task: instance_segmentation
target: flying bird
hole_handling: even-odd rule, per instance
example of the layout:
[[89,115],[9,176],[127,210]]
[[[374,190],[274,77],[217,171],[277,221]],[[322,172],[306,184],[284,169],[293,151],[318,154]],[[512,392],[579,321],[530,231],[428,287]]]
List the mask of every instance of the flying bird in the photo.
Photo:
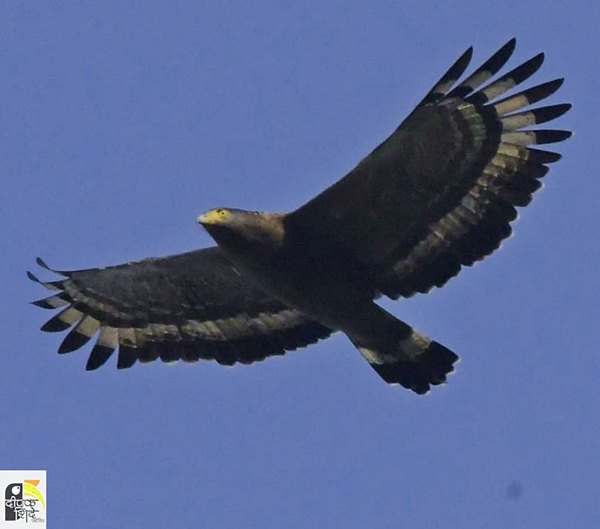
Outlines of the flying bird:
[[[541,53],[503,75],[494,78],[513,53],[516,44],[513,38],[464,80],[459,81],[473,56],[470,47],[449,69],[397,129],[343,178],[292,213],[269,213],[219,207],[197,217],[218,245],[172,256],[148,259],[109,267],[57,272],[62,279],[42,282],[29,272],[29,277],[53,291],[52,295],[33,304],[48,309],[62,309],[41,328],[49,333],[71,329],[58,349],[60,354],[76,350],[98,334],[85,368],[92,371],[104,364],[118,347],[117,368],[129,368],[137,362],[213,359],[221,364],[250,363],[312,344],[336,331],[344,332],[367,361],[384,380],[424,395],[432,386],[444,383],[458,357],[454,352],[406,324],[374,302],[381,295],[396,299],[442,286],[465,266],[470,266],[495,251],[510,233],[519,208],[530,202],[549,166],[561,155],[530,146],[560,142],[572,135],[566,130],[530,128],[563,115],[572,105],[566,104],[527,108],[557,91],[564,79],[552,80],[509,95],[504,94],[535,74],[545,59]],[[37,264],[50,270],[40,258]]]

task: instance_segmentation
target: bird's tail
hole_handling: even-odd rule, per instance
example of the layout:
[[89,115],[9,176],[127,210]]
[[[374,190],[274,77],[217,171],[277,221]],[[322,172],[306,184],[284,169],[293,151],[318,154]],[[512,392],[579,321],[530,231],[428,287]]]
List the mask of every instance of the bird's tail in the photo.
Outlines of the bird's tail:
[[[385,340],[393,345],[376,345],[361,343],[360,339],[350,338],[362,355],[382,378],[390,384],[399,384],[419,394],[424,394],[428,392],[431,385],[438,385],[446,382],[446,376],[455,369],[453,365],[459,358],[455,353],[439,343],[430,339],[382,309],[380,309],[387,319],[386,326],[387,330],[392,329],[393,341]],[[376,340],[381,344],[383,340]]]

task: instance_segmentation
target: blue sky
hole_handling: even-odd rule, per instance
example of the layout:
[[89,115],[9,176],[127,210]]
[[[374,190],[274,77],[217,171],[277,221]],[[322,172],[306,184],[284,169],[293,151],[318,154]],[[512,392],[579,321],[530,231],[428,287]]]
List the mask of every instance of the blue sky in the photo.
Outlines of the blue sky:
[[[7,0],[0,9],[0,174],[2,357],[0,468],[40,468],[48,470],[48,517],[52,528],[256,527],[267,528],[342,527],[580,528],[595,527],[600,517],[599,399],[598,212],[599,33],[600,6],[591,2],[452,2],[271,2],[28,2]],[[575,137],[556,148],[565,155],[544,180],[546,185],[516,223],[515,235],[493,256],[429,295],[383,305],[454,350],[463,358],[449,384],[424,397],[384,385],[341,334],[313,347],[251,366],[225,368],[212,363],[166,366],[159,363],[118,372],[114,365],[86,374],[84,351],[59,357],[55,351],[62,337],[37,331],[49,313],[27,304],[45,294],[24,276],[38,254],[58,268],[84,268],[180,252],[212,244],[195,220],[198,213],[217,205],[279,211],[293,209],[344,174],[391,132],[467,45],[474,45],[477,65],[513,35],[519,39],[512,65],[544,50],[548,60],[531,83],[566,76],[565,85],[552,101],[576,105],[557,125],[575,131]]]

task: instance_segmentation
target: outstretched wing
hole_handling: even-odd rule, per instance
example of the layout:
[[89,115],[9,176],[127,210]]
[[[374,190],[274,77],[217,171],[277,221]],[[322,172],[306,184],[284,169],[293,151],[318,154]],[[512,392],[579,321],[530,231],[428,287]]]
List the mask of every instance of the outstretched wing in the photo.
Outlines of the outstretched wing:
[[549,96],[561,86],[563,79],[546,82],[500,100],[495,99],[528,78],[541,67],[545,55],[540,54],[483,87],[505,64],[516,46],[513,38],[462,83],[455,85],[470,61],[472,49],[467,50],[446,73],[398,129],[345,177],[287,217],[288,229],[318,237],[326,244],[354,257],[364,270],[373,289],[394,298],[427,291],[434,286],[440,286],[459,272],[461,265],[470,265],[494,251],[511,232],[509,223],[517,217],[515,207],[529,204],[533,192],[542,185],[538,180],[549,170],[546,164],[559,160],[559,154],[529,147],[529,145],[560,142],[572,134],[562,130],[528,130],[527,127],[549,121],[565,113],[571,105],[563,104],[527,110],[522,109]]
[[[56,292],[52,296],[33,303],[39,307],[62,310],[42,327],[43,331],[56,332],[73,327],[59,348],[59,354],[79,349],[98,332],[98,337],[87,363],[87,370],[96,369],[106,362],[115,349],[119,348],[117,366],[121,368],[131,367],[136,361],[147,362],[160,358],[164,361],[214,359],[223,364],[249,363],[307,345],[328,336],[332,331],[300,313],[285,306],[245,281],[218,247],[214,247],[168,257],[146,260],[100,269],[60,272],[64,279],[43,283],[29,272],[29,277]],[[38,265],[48,268],[39,258]]]

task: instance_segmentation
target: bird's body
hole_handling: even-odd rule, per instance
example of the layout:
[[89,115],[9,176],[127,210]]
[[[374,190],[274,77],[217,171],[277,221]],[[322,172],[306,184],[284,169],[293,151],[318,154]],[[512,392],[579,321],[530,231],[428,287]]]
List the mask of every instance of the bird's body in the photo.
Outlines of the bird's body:
[[220,246],[230,257],[236,268],[255,283],[257,287],[267,292],[285,304],[312,315],[319,321],[333,328],[341,329],[339,325],[332,325],[333,321],[346,318],[353,308],[371,301],[373,296],[361,281],[361,275],[352,260],[343,258],[333,247],[326,255],[320,248],[313,248],[307,237],[291,232],[285,226],[286,215],[218,208],[212,211],[228,211],[226,220],[210,214],[199,217],[199,221]]
[[297,210],[287,214],[216,208],[198,218],[219,246],[180,255],[105,268],[62,273],[66,279],[43,284],[58,293],[35,304],[47,308],[66,307],[42,328],[54,332],[74,326],[58,350],[65,353],[83,346],[98,330],[99,336],[88,361],[88,369],[97,369],[119,346],[118,367],[129,367],[137,361],[213,358],[223,364],[247,363],[310,344],[336,331],[343,331],[383,379],[425,394],[432,385],[443,383],[458,358],[453,352],[410,327],[374,303],[378,296],[407,297],[444,284],[462,269],[492,253],[511,232],[510,223],[517,217],[515,206],[527,206],[542,177],[559,155],[529,146],[562,141],[571,135],[567,131],[530,129],[526,127],[554,119],[567,111],[570,105],[557,105],[528,110],[520,110],[554,93],[563,82],[560,78],[498,100],[499,96],[531,76],[543,63],[542,53],[495,80],[488,82],[511,56],[515,43],[513,39],[461,83],[456,84],[469,62],[471,50],[463,54],[391,136],[358,164],[350,173]]
[[[386,366],[395,365],[392,375],[393,382],[408,375],[407,385],[418,391],[426,391],[429,383],[441,382],[458,357],[446,348],[422,335],[373,302],[375,294],[360,263],[350,255],[346,255],[342,247],[331,241],[326,246],[291,222],[288,215],[245,211],[237,209],[216,208],[199,217],[199,221],[231,259],[234,267],[261,289],[282,303],[304,314],[310,314],[313,319],[333,330],[343,332],[379,372]],[[419,355],[437,367],[431,372],[415,374],[413,369]],[[430,350],[435,351],[435,359],[424,353]]]

